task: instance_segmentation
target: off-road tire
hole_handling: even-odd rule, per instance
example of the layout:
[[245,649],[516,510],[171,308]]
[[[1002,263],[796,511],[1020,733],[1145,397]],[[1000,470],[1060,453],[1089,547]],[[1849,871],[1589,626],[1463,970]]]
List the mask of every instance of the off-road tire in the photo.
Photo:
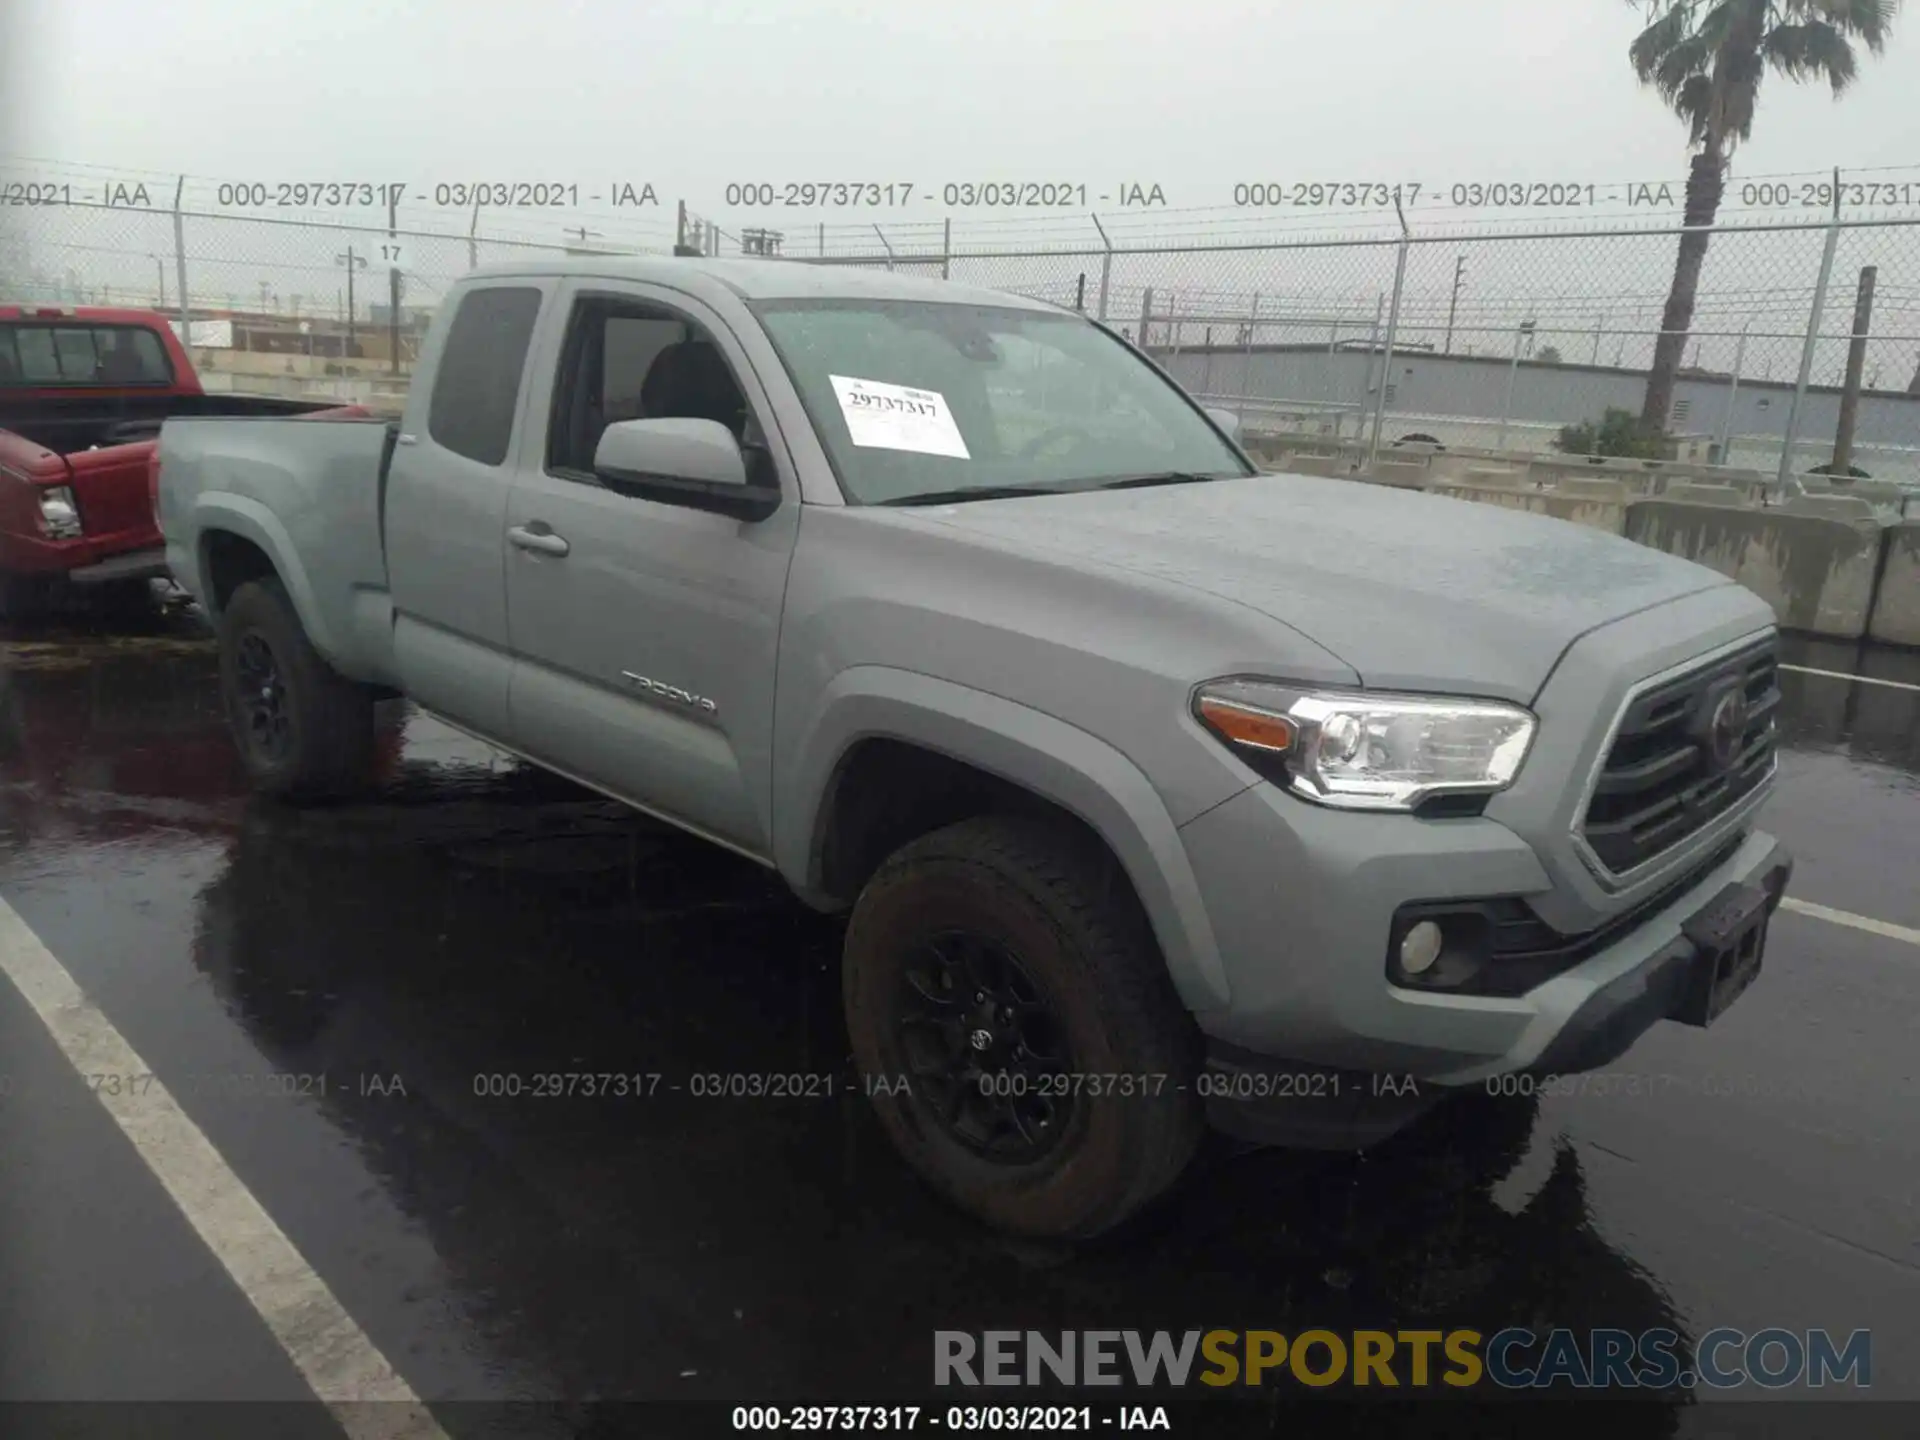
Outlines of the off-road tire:
[[[852,1046],[883,1129],[911,1166],[955,1205],[1001,1230],[1037,1237],[1086,1239],[1118,1226],[1172,1186],[1192,1157],[1205,1128],[1194,1082],[1201,1060],[1199,1033],[1173,989],[1146,917],[1119,867],[1102,848],[1071,827],[1042,820],[993,816],[964,821],[912,841],[884,862],[857,899],[846,936],[843,961],[843,1003]],[[1074,1109],[1055,1147],[1030,1165],[984,1159],[947,1131],[924,1088],[908,1091],[897,1084],[910,1068],[898,1025],[905,966],[924,939],[948,929],[970,930],[1009,947],[1044,990],[1070,1041],[1074,1071],[1083,1076],[1139,1076],[1133,1091],[1088,1097]]]
[[[313,647],[279,579],[270,576],[238,586],[221,612],[218,629],[222,703],[252,786],[263,794],[295,803],[350,798],[371,788],[375,767],[374,698],[371,690],[336,673]],[[269,757],[251,740],[247,715],[248,697],[239,676],[241,647],[250,635],[264,642],[275,662],[290,725],[290,741],[281,757]]]

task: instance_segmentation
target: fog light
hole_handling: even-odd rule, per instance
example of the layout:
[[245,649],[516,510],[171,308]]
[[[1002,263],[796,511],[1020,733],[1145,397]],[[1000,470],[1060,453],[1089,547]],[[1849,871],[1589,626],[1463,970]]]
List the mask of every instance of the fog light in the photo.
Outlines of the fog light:
[[1400,945],[1399,956],[1402,969],[1410,975],[1419,975],[1430,969],[1438,959],[1443,950],[1443,936],[1440,926],[1431,920],[1423,920],[1414,925],[1404,937]]

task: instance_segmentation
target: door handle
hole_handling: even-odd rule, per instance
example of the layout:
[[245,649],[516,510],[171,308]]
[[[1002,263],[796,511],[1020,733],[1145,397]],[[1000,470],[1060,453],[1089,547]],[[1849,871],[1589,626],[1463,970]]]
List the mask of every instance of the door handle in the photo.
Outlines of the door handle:
[[560,557],[566,556],[570,551],[570,543],[547,528],[541,522],[533,522],[538,528],[516,526],[508,530],[508,538],[513,545],[524,550]]

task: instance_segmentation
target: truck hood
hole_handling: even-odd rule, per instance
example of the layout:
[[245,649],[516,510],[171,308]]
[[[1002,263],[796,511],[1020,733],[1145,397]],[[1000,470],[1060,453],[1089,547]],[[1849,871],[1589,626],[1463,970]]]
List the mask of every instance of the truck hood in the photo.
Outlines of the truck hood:
[[1532,513],[1343,480],[1265,474],[1244,479],[1123,491],[975,502],[903,512],[966,533],[1187,586],[1269,615],[1338,656],[1371,688],[1464,693],[1529,702],[1572,641],[1598,627],[1731,581],[1703,567],[1598,531]]

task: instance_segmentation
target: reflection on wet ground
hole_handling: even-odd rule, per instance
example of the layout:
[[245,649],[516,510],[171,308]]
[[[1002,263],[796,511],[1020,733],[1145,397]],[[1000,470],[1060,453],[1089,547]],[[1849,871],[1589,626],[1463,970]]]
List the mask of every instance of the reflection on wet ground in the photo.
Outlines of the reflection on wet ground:
[[[1210,1151],[1171,1202],[1122,1235],[1081,1251],[997,1239],[941,1207],[892,1157],[856,1091],[837,1008],[838,925],[797,905],[771,876],[393,707],[390,777],[376,802],[296,813],[248,798],[214,704],[212,652],[184,620],[137,638],[8,642],[0,709],[0,890],[92,994],[413,1387],[427,1398],[884,1396],[925,1390],[934,1329],[1668,1327],[1692,1337],[1715,1325],[1872,1328],[1877,1391],[1920,1398],[1915,1046],[1920,975],[1911,946],[1783,914],[1761,984],[1712,1032],[1660,1027],[1616,1067],[1647,1079],[1631,1093],[1468,1098],[1365,1157]],[[1802,858],[1797,895],[1917,926],[1912,883],[1920,692],[1791,674],[1783,784],[1770,824]],[[33,1129],[59,1057],[0,1109],[0,1128],[47,1152],[114,1140]],[[1920,659],[1803,646],[1793,663],[1920,682]],[[804,1075],[804,1099],[722,1098],[723,1076]],[[540,1096],[544,1076],[631,1075],[624,1097]],[[164,1266],[133,1253],[107,1285],[165,1285]],[[51,1383],[0,1348],[0,1395]],[[16,1249],[0,1272],[15,1294],[52,1289]],[[1678,1411],[1649,1404],[1629,1428],[1666,1434]],[[208,1297],[208,1335],[228,1323]]]

